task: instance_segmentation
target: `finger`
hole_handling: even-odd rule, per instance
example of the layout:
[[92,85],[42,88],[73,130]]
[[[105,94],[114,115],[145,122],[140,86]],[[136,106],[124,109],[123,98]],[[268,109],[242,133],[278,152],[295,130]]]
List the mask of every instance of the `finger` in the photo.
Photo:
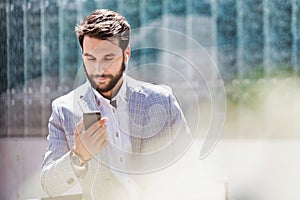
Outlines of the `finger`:
[[95,141],[91,144],[87,148],[88,151],[91,155],[96,156],[101,152],[108,143],[108,141],[103,139],[104,140]]
[[81,118],[81,119],[77,124],[75,134],[75,136],[77,136],[82,133],[83,127],[83,118]]
[[104,140],[101,144],[101,145],[103,148],[107,145],[109,141],[108,140]]
[[101,126],[105,131],[107,127],[107,125],[106,124],[105,124]]
[[98,136],[95,141],[98,143],[103,143],[103,141],[107,140],[108,141],[107,133],[104,131],[101,133],[102,134]]
[[98,147],[100,152],[101,151],[106,147],[107,143],[108,145],[108,140],[103,140],[99,145]]
[[108,143],[108,141],[104,139],[102,139],[98,141],[96,142],[97,141],[92,141],[94,142],[90,144],[87,148],[88,152],[94,157],[98,155],[105,147]]
[[107,119],[108,121],[107,117],[102,117],[98,122],[100,126],[102,126],[106,125]]
[[98,127],[100,128],[98,129],[89,136],[91,139],[91,140],[95,141],[99,139],[101,136],[102,138],[105,132],[105,131],[102,127]]

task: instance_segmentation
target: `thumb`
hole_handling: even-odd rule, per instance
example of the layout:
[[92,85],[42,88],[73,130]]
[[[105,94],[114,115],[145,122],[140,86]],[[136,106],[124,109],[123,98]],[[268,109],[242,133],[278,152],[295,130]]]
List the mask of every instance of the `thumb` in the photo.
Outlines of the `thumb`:
[[78,123],[76,128],[75,133],[76,136],[80,134],[81,132],[82,134],[83,126],[83,119],[81,119]]

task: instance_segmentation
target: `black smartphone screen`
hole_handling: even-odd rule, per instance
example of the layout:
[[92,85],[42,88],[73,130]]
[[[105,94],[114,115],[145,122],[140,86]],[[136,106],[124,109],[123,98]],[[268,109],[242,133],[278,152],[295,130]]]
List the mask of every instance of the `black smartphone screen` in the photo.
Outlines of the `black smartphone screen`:
[[83,113],[83,115],[84,129],[86,130],[93,124],[97,121],[99,121],[101,119],[101,115],[99,111],[94,111],[96,112]]

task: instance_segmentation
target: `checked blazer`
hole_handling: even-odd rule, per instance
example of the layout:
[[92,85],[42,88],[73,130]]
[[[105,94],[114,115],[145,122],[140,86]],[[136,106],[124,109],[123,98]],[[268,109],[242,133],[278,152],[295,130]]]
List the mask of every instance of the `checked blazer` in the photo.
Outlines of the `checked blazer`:
[[[177,101],[169,87],[138,81],[124,74],[126,81],[126,99],[128,106],[129,129],[131,146],[132,148],[130,152],[119,152],[125,154],[126,160],[126,169],[121,169],[121,171],[132,172],[147,172],[161,168],[173,162],[182,155],[191,142],[191,135],[183,114]],[[90,199],[91,191],[93,184],[100,185],[95,193],[98,193],[102,195],[101,199],[115,199],[109,195],[114,193],[113,189],[117,187],[118,183],[114,182],[115,178],[111,168],[103,163],[99,163],[97,158],[88,161],[88,170],[84,177],[78,178],[74,172],[70,162],[70,151],[73,147],[75,143],[74,133],[77,125],[83,116],[83,112],[94,111],[98,109],[94,99],[94,95],[89,82],[87,82],[65,95],[56,99],[52,103],[52,112],[49,123],[48,147],[46,151],[41,173],[41,180],[44,191],[50,196],[56,196],[60,195],[77,183],[80,183],[83,193],[84,199]],[[103,151],[102,155],[104,161],[110,157],[109,151]],[[127,190],[120,186],[120,194],[123,191],[126,197]],[[108,196],[104,197],[107,192]]]

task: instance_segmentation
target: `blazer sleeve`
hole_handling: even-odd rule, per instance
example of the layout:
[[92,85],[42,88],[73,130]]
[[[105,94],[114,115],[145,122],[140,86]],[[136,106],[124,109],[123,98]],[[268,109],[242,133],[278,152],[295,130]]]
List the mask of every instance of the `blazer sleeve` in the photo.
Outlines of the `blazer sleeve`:
[[193,141],[193,137],[191,132],[188,126],[187,122],[178,102],[174,95],[170,95],[169,100],[170,104],[170,116],[171,124],[170,122],[172,139],[173,150],[173,152],[174,150],[176,155],[182,154],[184,152],[189,148]]
[[48,129],[49,127],[48,143],[48,147],[44,159],[41,172],[41,182],[43,190],[50,196],[57,196],[61,194],[66,191],[78,182],[78,178],[74,172],[70,160],[70,151],[66,137],[66,135],[60,115],[57,101],[55,100],[52,104],[52,114],[49,120]]
[[[192,136],[183,113],[176,98],[175,97],[172,92],[164,90],[160,93],[155,93],[148,96],[148,100],[145,100],[145,106],[144,110],[150,115],[152,119],[150,125],[144,126],[141,132],[142,137],[141,148],[141,153],[158,152],[163,149],[167,149],[163,152],[168,152],[171,154],[168,154],[176,157],[180,155],[185,152],[192,142]],[[139,111],[144,113],[141,108]]]

